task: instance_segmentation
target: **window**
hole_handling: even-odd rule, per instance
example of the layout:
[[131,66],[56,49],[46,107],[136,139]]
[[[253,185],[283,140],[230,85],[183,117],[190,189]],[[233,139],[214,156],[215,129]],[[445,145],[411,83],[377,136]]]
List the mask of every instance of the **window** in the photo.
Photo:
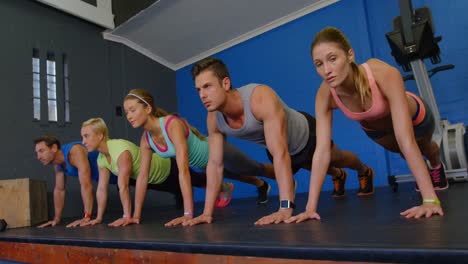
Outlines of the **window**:
[[41,99],[40,94],[40,63],[39,54],[38,50],[34,49],[33,48],[32,63],[32,75],[33,84],[32,82],[33,90],[33,116],[34,120],[40,120],[40,103]]
[[[32,75],[33,97],[33,120],[39,121],[44,120],[51,122],[65,121],[67,123],[71,123],[70,110],[70,81],[68,57],[64,53],[60,59],[60,57],[56,58],[55,54],[52,52],[48,52],[44,61],[44,57],[41,58],[40,53],[38,49],[33,49],[32,60]],[[59,66],[57,65],[57,59],[58,59]],[[57,73],[57,68],[58,66],[59,70]],[[63,87],[59,85],[63,83]],[[59,84],[57,87],[57,80]],[[60,90],[56,91],[58,87]],[[42,66],[42,73],[41,70],[41,64]]]
[[55,57],[53,53],[48,53],[47,56],[46,66],[47,72],[46,76],[47,82],[47,90],[48,112],[48,120],[51,121],[57,121],[57,102],[56,79],[56,72]]
[[65,53],[63,56],[63,71],[64,77],[63,75],[64,84],[63,82],[64,95],[64,99],[65,105],[64,103],[65,110],[64,108],[65,118],[65,122],[70,122],[70,101],[69,82],[69,78],[68,59]]

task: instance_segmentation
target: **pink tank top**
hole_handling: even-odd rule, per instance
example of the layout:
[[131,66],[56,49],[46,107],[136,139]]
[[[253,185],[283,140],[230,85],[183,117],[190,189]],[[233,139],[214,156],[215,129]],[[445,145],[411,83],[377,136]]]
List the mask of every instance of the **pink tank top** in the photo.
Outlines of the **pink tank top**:
[[387,99],[385,99],[376,83],[373,75],[368,65],[365,63],[362,65],[366,71],[367,77],[369,84],[371,92],[372,100],[372,104],[370,108],[366,111],[362,112],[353,112],[348,109],[342,102],[336,93],[335,89],[331,87],[330,91],[338,107],[347,117],[353,120],[357,121],[372,120],[376,120],[386,116],[389,114],[390,110]]

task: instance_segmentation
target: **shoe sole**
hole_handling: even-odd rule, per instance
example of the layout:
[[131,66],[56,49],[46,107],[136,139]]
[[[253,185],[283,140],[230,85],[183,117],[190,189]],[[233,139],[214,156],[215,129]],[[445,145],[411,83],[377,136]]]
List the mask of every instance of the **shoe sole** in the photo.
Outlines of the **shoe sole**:
[[347,195],[345,194],[341,195],[332,195],[333,198],[338,199],[343,198]]
[[224,201],[222,200],[218,200],[221,202],[215,202],[215,207],[220,208],[221,208],[225,207],[229,205],[232,198],[232,194],[234,186],[235,185],[231,183],[229,184],[230,188],[229,191],[231,194],[228,199],[228,200]]
[[435,192],[436,191],[440,191],[447,190],[449,188],[449,184],[447,180],[446,185],[445,187],[434,187]]
[[366,196],[370,196],[374,194],[374,189],[372,192],[368,193],[357,193],[357,196],[361,196],[359,197]]

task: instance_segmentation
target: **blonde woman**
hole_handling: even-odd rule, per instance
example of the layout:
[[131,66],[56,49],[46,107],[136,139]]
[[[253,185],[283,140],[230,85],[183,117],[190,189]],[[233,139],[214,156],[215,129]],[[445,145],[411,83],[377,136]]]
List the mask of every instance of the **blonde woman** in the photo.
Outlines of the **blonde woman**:
[[[118,179],[119,194],[123,209],[123,216],[108,225],[114,227],[140,223],[141,211],[135,211],[132,217],[131,199],[129,189],[129,180],[136,180],[140,172],[140,148],[131,142],[123,139],[109,139],[108,133],[108,129],[103,119],[99,118],[93,118],[83,122],[81,130],[82,142],[89,152],[96,150],[100,153],[97,158],[99,173],[98,189],[96,194],[98,206],[97,218],[86,224],[92,225],[101,223],[107,201],[107,190],[110,173],[117,175]],[[173,160],[160,157],[154,154],[150,157],[148,169],[148,177],[146,177],[146,183],[153,189],[177,193],[179,190],[179,182],[177,166]],[[206,187],[206,175],[189,170],[190,180],[194,186],[201,187]],[[184,207],[185,212],[192,212],[194,207]]]

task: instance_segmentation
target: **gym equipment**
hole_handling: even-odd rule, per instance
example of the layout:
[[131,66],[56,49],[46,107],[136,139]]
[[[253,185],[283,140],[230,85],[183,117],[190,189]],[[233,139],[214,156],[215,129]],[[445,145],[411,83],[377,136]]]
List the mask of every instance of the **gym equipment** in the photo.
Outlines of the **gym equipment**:
[[[415,80],[418,88],[419,94],[424,101],[427,102],[433,113],[436,125],[433,136],[433,140],[440,146],[442,159],[445,165],[447,179],[452,182],[457,181],[468,181],[466,141],[466,129],[464,123],[451,124],[447,119],[441,119],[429,78],[438,72],[455,68],[452,64],[436,67],[428,71],[423,60],[429,58],[432,64],[437,64],[441,62],[438,42],[442,40],[441,36],[434,37],[434,27],[430,10],[428,7],[423,7],[413,10],[412,0],[399,0],[400,10],[400,16],[393,19],[393,31],[387,33],[386,37],[392,51],[392,55],[405,72],[412,70],[413,74],[405,77],[404,80]],[[414,181],[414,177],[410,174],[405,175],[394,175],[388,176],[388,182],[395,192],[398,188],[398,183]]]
[[47,221],[48,217],[47,196],[47,185],[45,181],[41,180],[26,178],[19,178],[15,179],[10,179],[0,180],[0,201],[4,201],[0,207],[0,216],[8,222],[8,227],[13,228],[31,226]]

